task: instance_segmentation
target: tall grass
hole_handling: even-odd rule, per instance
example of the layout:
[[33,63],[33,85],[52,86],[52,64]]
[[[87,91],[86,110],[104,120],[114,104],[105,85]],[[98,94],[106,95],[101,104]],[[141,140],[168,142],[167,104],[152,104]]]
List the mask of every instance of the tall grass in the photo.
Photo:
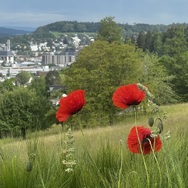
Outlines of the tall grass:
[[[60,127],[55,126],[52,131],[45,133],[40,133],[33,135],[28,139],[24,141],[20,140],[0,140],[0,188],[36,188],[40,187],[45,188],[130,188],[144,188],[148,187],[163,188],[184,188],[188,187],[188,142],[187,137],[188,133],[187,124],[188,104],[177,104],[179,105],[166,106],[162,107],[167,113],[167,118],[164,123],[164,133],[161,135],[163,143],[162,150],[156,153],[152,153],[144,157],[148,174],[146,177],[146,171],[143,160],[141,155],[133,154],[128,151],[126,141],[129,130],[134,125],[134,121],[126,118],[121,123],[108,127],[91,129],[73,132],[75,140],[74,146],[76,150],[75,157],[77,163],[72,174],[65,172],[66,167],[62,162],[64,157],[63,152],[65,145],[64,141],[67,137]],[[171,138],[168,140],[165,139],[165,133],[171,131]],[[147,117],[141,119],[141,125],[147,125]]]

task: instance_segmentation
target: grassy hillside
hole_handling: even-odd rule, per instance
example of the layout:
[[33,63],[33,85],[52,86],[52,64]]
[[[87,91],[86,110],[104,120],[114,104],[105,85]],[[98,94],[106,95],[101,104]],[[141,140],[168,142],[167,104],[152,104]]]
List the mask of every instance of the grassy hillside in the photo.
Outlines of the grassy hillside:
[[[18,140],[0,140],[0,176],[1,188],[34,188],[41,187],[46,188],[51,187],[56,188],[63,187],[69,187],[80,188],[78,187],[97,188],[105,187],[120,188],[160,187],[185,188],[188,184],[188,179],[187,175],[188,171],[188,150],[187,146],[188,142],[187,138],[188,132],[187,125],[188,103],[160,107],[167,113],[167,117],[164,121],[164,130],[161,136],[163,144],[162,150],[156,153],[152,153],[145,156],[130,153],[127,147],[126,140],[130,129],[134,124],[134,118],[126,116],[123,117],[120,123],[110,127],[92,129],[75,131],[73,133],[75,141],[74,143],[75,153],[74,158],[70,158],[76,160],[76,165],[72,173],[64,172],[68,167],[64,164],[67,156],[65,149],[67,138],[65,133],[60,126],[55,126],[47,132],[41,132],[36,135],[30,135],[30,139],[24,141]],[[139,125],[147,126],[147,116],[142,116],[137,121]],[[169,130],[171,133],[171,138],[165,141],[165,135]]]

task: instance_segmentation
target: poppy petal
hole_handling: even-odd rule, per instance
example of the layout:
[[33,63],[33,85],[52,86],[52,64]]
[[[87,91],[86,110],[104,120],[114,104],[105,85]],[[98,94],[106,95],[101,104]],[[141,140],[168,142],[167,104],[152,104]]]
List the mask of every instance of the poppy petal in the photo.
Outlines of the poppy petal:
[[56,118],[57,118],[59,122],[65,122],[70,116],[70,114],[60,113],[56,113]]
[[113,95],[112,99],[115,106],[119,108],[123,109],[127,108],[132,105],[137,105],[141,103],[144,100],[145,96],[145,92],[139,89],[137,85],[138,84],[132,84],[128,85],[120,86],[118,89],[117,88]]
[[70,116],[78,112],[82,109],[86,102],[84,97],[85,91],[83,90],[76,90],[72,92],[67,96],[61,98],[59,103],[60,105],[60,106],[56,114],[56,118],[61,122],[65,122]]
[[[152,150],[153,148],[154,152],[156,152],[160,150],[162,146],[162,143],[159,136],[155,138],[152,138],[151,135],[151,130],[148,128],[143,127],[145,126],[134,126],[130,131],[129,135],[127,140],[128,148],[132,153],[141,153],[143,152],[144,155],[149,154]],[[141,151],[142,148],[142,152]]]

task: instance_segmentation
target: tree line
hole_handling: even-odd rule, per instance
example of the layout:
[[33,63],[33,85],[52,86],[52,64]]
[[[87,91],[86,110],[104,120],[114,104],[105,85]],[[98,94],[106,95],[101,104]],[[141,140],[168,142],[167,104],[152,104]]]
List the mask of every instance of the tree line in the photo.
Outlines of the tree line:
[[164,66],[167,73],[171,79],[169,82],[171,85],[173,89],[181,99],[183,101],[188,101],[188,93],[187,95],[188,87],[188,25],[186,24],[174,24],[164,32],[161,33],[156,31],[140,32],[136,40],[132,40],[131,42],[138,46],[138,48],[142,49],[143,51],[144,52],[152,54],[156,54],[159,58],[159,60],[163,66]]
[[[40,30],[51,31],[61,32],[63,33],[70,32],[74,32],[78,33],[83,32],[88,32],[97,33],[101,26],[101,22],[86,22],[68,21],[58,21],[60,22],[56,22],[43,26],[42,26],[36,29],[35,33],[40,32]],[[165,31],[168,27],[168,25],[156,24],[158,25],[142,24],[133,24],[135,25],[117,23],[118,26],[122,28],[125,32],[126,33],[130,36],[131,34],[138,33],[142,31],[148,32],[146,31],[151,31],[155,30],[161,32]]]

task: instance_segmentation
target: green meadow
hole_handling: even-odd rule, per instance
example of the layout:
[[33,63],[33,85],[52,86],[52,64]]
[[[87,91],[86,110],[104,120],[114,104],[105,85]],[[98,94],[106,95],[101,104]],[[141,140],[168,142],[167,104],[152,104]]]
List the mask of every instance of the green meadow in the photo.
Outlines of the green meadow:
[[[76,164],[71,172],[66,171],[67,168],[63,161],[65,160],[65,150],[67,138],[66,131],[66,123],[63,128],[59,125],[54,125],[50,130],[36,133],[30,133],[26,140],[8,138],[0,140],[0,188],[187,188],[188,186],[188,127],[188,103],[178,104],[165,106],[161,106],[160,109],[166,111],[166,117],[163,122],[164,124],[164,130],[161,135],[163,146],[159,152],[150,154],[143,156],[139,154],[133,154],[128,150],[126,140],[131,127],[135,125],[134,120],[134,115],[130,116],[123,114],[120,121],[112,126],[101,127],[90,129],[76,130],[72,130],[74,138],[73,147],[75,148],[74,159]],[[137,121],[137,125],[143,125],[147,127],[148,115],[140,115]],[[167,132],[170,138],[166,139]]]

